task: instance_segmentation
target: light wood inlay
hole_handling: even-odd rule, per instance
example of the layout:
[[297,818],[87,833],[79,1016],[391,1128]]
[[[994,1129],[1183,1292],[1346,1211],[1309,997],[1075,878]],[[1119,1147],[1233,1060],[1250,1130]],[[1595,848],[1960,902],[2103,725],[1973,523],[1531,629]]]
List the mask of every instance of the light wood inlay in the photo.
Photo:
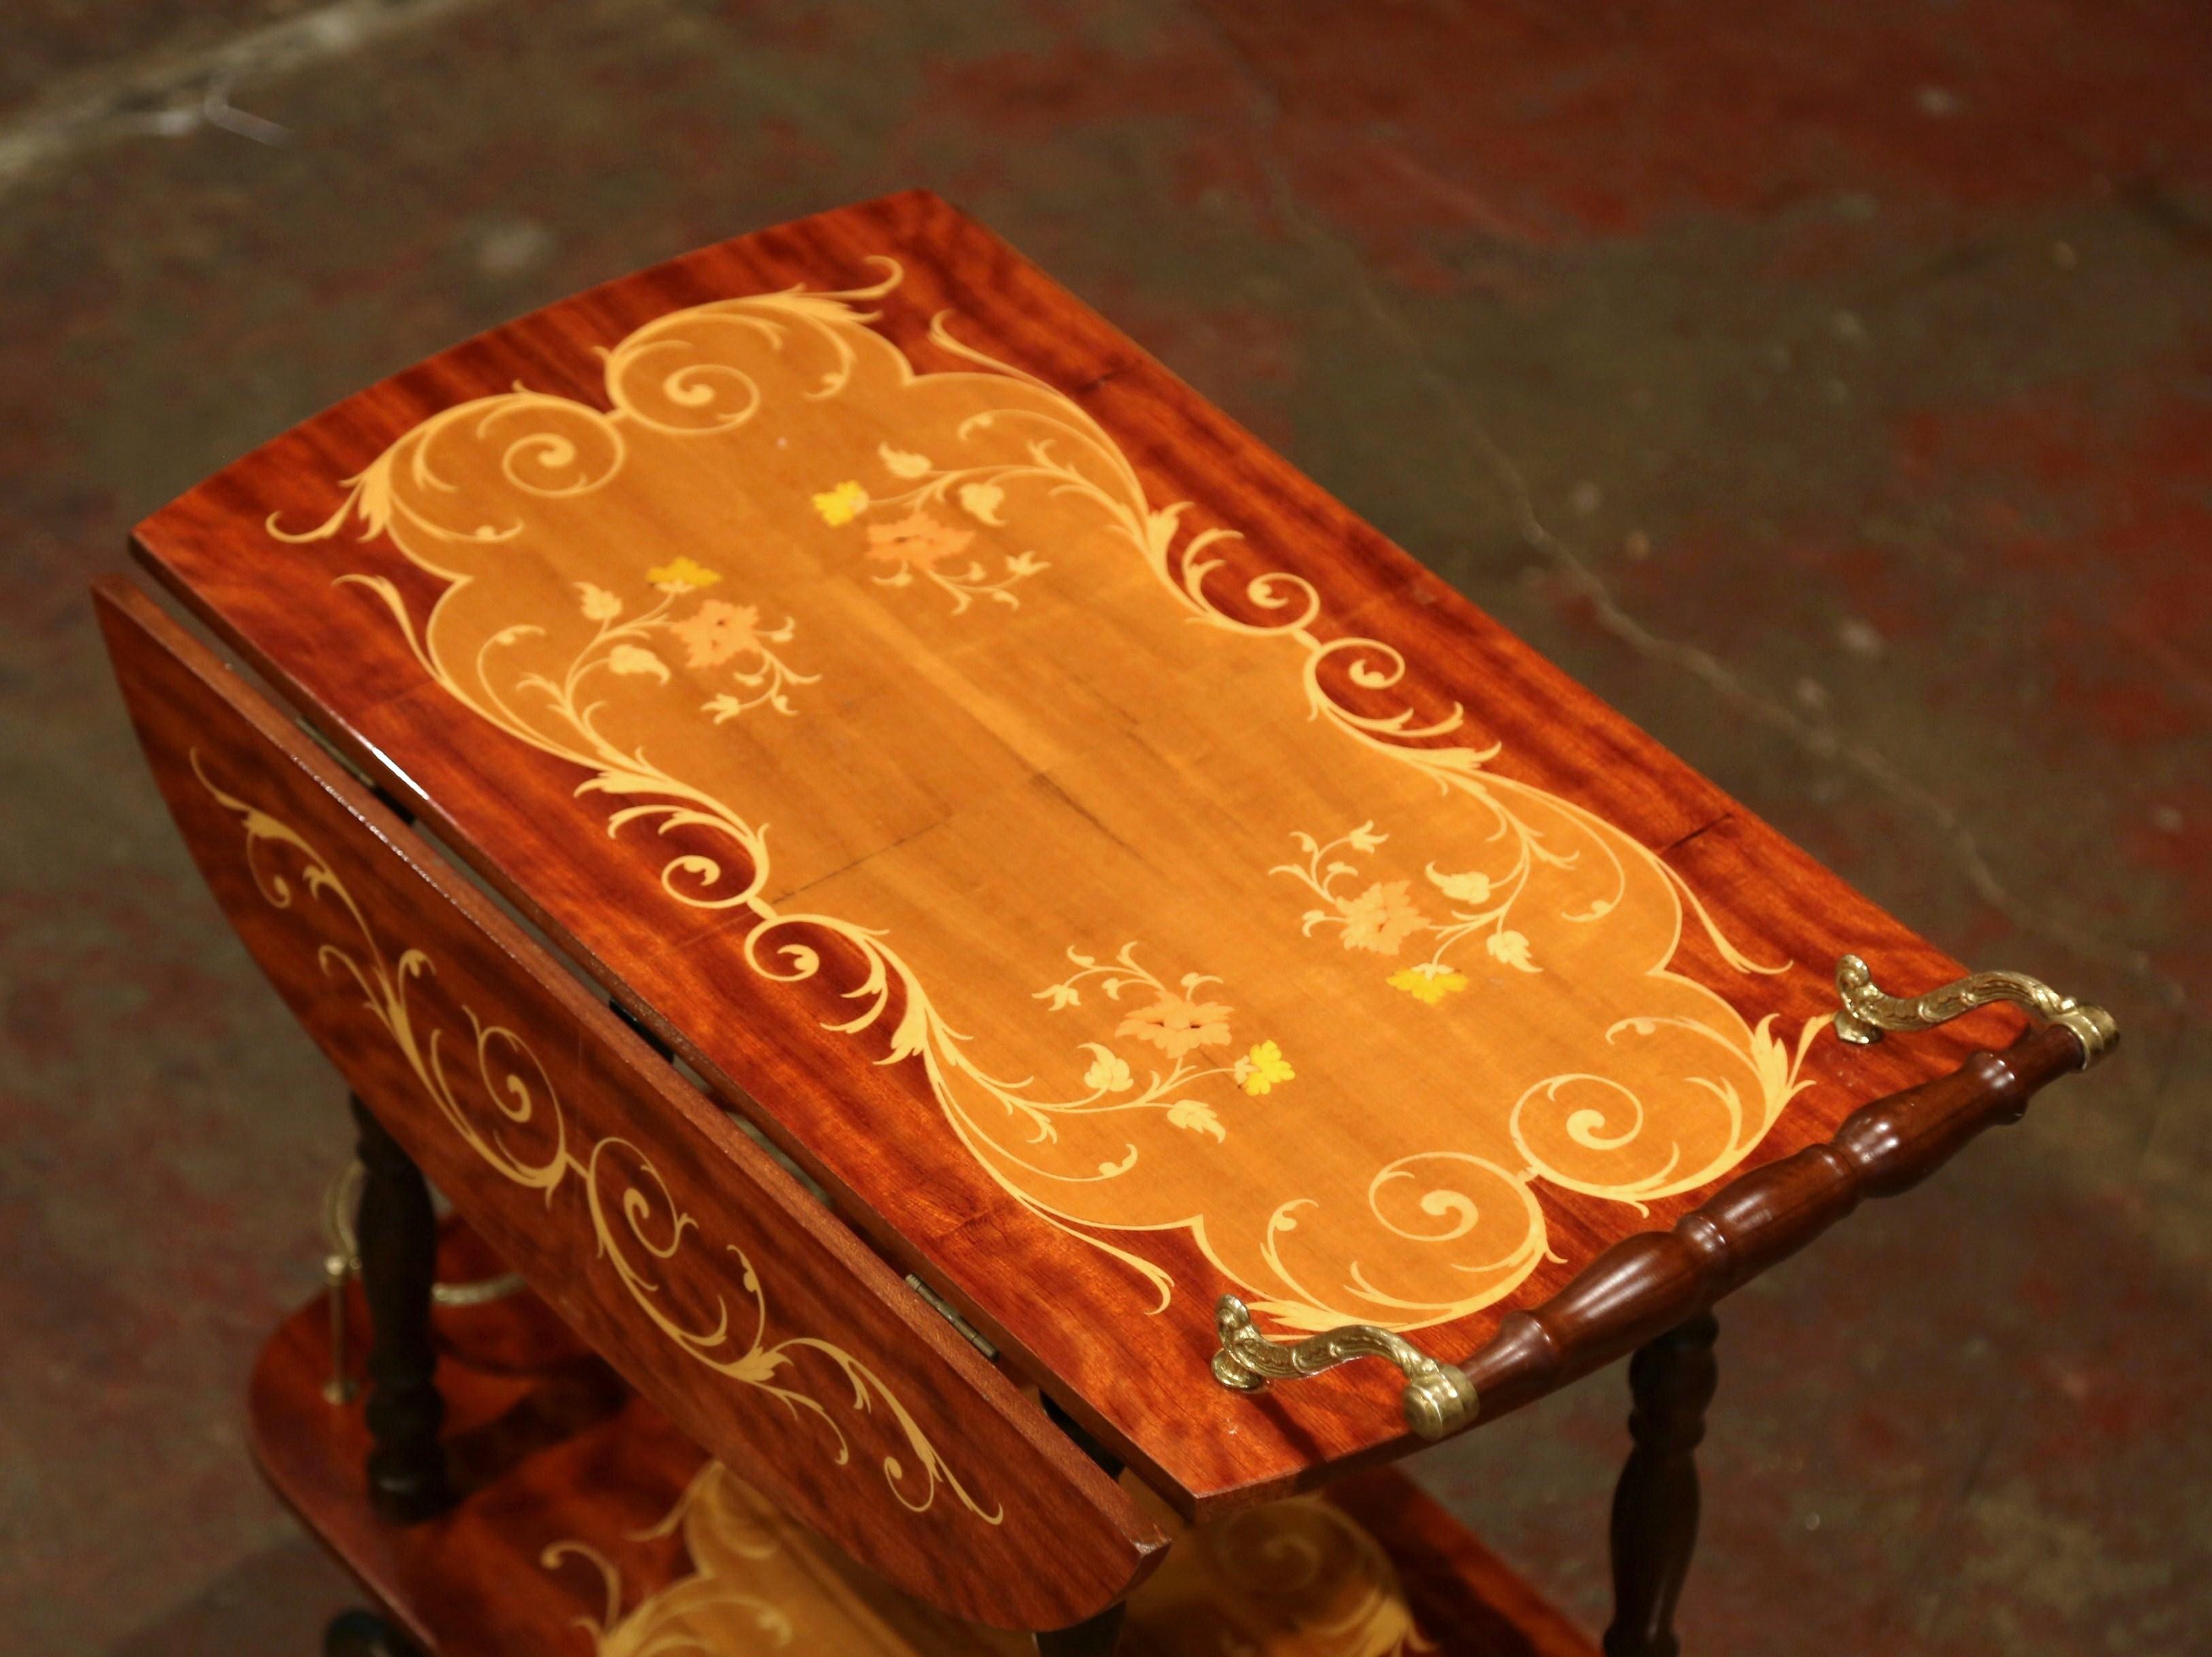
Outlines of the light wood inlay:
[[[596,1657],[641,1657],[657,1653],[831,1652],[898,1657],[1034,1657],[1034,1642],[936,1617],[874,1591],[838,1556],[720,1464],[707,1460],[659,1522],[617,1538],[563,1538],[539,1556],[547,1572],[598,1584],[606,1611],[588,1630]],[[1409,1657],[1454,1649],[1425,1633],[1383,1543],[1326,1497],[1305,1496],[1228,1514],[1178,1535],[1164,1565],[1131,1597],[1120,1649],[1129,1657]],[[682,1562],[665,1584],[640,1592],[625,1580],[620,1555],[671,1538],[681,1543]]]
[[[1230,564],[1234,527],[1189,528],[1188,502],[1155,503],[1109,432],[1052,387],[963,343],[956,314],[934,319],[932,340],[975,368],[921,374],[867,321],[902,276],[891,260],[871,288],[749,295],[675,312],[634,332],[605,358],[605,410],[523,389],[464,404],[411,429],[374,462],[321,527],[270,533],[325,557],[366,626],[393,626],[443,691],[511,737],[577,766],[576,812],[617,833],[659,838],[668,924],[690,909],[732,915],[754,971],[784,982],[830,973],[852,1008],[831,1027],[887,1061],[918,1059],[959,1139],[1012,1198],[1121,1260],[1158,1307],[1176,1291],[1144,1235],[1180,1226],[1265,1320],[1300,1331],[1361,1320],[1412,1329],[1463,1316],[1512,1291],[1547,1251],[1539,1180],[1632,1206],[1698,1187],[1736,1166],[1800,1089],[1799,1059],[1821,1023],[1753,1022],[1674,963],[1686,918],[1705,928],[1729,974],[1756,974],[1661,859],[1585,807],[1499,773],[1476,714],[1370,710],[1408,671],[1394,647],[1346,631],[1301,577]],[[389,539],[442,588],[424,612],[386,577],[345,570],[349,530]]]
[[[891,1581],[963,1615],[1022,1628],[1070,1622],[1120,1598],[1156,1556],[1160,1529],[929,1306],[705,1099],[310,742],[126,583],[95,594],[125,702],[180,832],[240,939],[351,1088],[500,1256],[698,1442]],[[337,1145],[342,1088],[334,1076],[326,1107]],[[1033,1563],[1050,1536],[1051,1569]]]
[[1433,1350],[1461,1355],[1624,1236],[1672,1222],[1733,1173],[1826,1140],[1852,1107],[1943,1072],[2005,1029],[2008,1014],[1851,1051],[1826,1031],[1835,957],[1856,949],[1894,982],[1942,982],[1957,970],[1466,605],[970,220],[910,194],[708,248],[494,331],[316,417],[166,508],[138,532],[154,567],[335,742],[426,820],[817,1178],[881,1248],[947,1296],[1018,1367],[1186,1514],[1280,1494],[1403,1443],[1389,1380],[1364,1365],[1253,1399],[1212,1384],[1212,1300],[1236,1288],[1280,1332],[1352,1318],[1413,1328]]

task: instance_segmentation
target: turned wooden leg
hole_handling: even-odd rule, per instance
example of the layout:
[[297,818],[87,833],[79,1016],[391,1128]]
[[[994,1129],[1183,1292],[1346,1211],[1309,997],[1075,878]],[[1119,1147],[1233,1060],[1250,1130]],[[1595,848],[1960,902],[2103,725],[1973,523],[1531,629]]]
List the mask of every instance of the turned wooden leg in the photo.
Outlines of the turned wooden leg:
[[381,1518],[399,1525],[416,1522],[446,1508],[452,1500],[440,1435],[444,1406],[434,1384],[435,1355],[430,1321],[438,1231],[428,1189],[419,1170],[357,1096],[351,1100],[364,1174],[356,1224],[362,1284],[372,1321],[366,1418],[372,1441],[366,1467],[372,1505]]
[[1606,1657],[1676,1657],[1680,1647],[1673,1629],[1674,1614],[1693,1551],[1699,1516],[1699,1489],[1694,1453],[1705,1433],[1705,1411],[1717,1386],[1717,1319],[1705,1313],[1649,1343],[1634,1355],[1630,1366],[1632,1449],[1616,1489],[1610,1522],[1615,1613],[1602,1641]]

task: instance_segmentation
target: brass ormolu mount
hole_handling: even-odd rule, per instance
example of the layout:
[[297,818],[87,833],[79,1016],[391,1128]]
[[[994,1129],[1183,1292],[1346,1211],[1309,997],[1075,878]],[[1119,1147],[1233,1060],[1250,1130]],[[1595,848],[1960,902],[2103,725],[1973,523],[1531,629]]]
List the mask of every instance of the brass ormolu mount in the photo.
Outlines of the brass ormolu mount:
[[[1234,1295],[1224,1295],[1216,1305],[1219,1346],[1211,1363],[1215,1380],[1228,1388],[1256,1392],[1272,1381],[1310,1377],[1358,1358],[1380,1357],[1395,1364],[1407,1378],[1401,1404],[1408,1427],[1422,1439],[1438,1440],[1474,1423],[1480,1411],[1476,1388],[1466,1369],[1434,1358],[1393,1331],[1369,1324],[1349,1324],[1291,1343],[1275,1341],[1255,1328],[1249,1307]],[[1919,1032],[1998,1001],[2019,1004],[2043,1024],[2062,1027],[2073,1036],[2080,1054],[2078,1068],[2087,1069],[2106,1057],[2118,1043],[2118,1024],[2106,1009],[2066,996],[2025,974],[2000,972],[1973,974],[1912,998],[1894,997],[1875,986],[1869,966],[1857,955],[1844,955],[1838,964],[1836,978],[1841,1006],[1833,1020],[1838,1039],[1856,1045],[1873,1045],[1888,1032]]]
[[2118,1043],[2118,1024],[2106,1010],[2061,994],[2040,981],[2021,973],[1998,972],[1975,973],[1911,999],[1890,996],[1874,984],[1869,966],[1856,954],[1846,954],[1838,960],[1835,978],[1842,1007],[1833,1020],[1838,1038],[1849,1044],[1868,1046],[1880,1041],[1886,1032],[1915,1032],[1927,1029],[1984,1006],[2006,1001],[2021,1006],[2039,1021],[2067,1027],[2081,1044],[2084,1070],[2102,1060]]
[[1308,1377],[1362,1357],[1377,1356],[1395,1363],[1407,1378],[1401,1404],[1408,1427],[1424,1439],[1438,1440],[1473,1422],[1477,1411],[1474,1389],[1464,1373],[1427,1355],[1398,1335],[1374,1325],[1349,1324],[1293,1343],[1277,1343],[1257,1330],[1244,1303],[1234,1295],[1224,1295],[1217,1304],[1217,1328],[1221,1344],[1212,1362],[1212,1372],[1222,1386],[1256,1392],[1272,1380]]

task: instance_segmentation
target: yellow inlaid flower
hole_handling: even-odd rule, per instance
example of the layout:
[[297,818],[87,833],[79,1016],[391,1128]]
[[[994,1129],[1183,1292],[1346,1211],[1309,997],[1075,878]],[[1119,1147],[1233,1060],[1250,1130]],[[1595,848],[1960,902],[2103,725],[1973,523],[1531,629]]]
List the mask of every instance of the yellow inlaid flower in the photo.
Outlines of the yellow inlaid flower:
[[1426,1005],[1435,1007],[1448,995],[1467,990],[1470,982],[1465,975],[1433,961],[1412,966],[1390,974],[1386,980],[1390,986],[1403,990]]
[[1259,1096],[1268,1093],[1275,1085],[1294,1079],[1296,1073],[1283,1056],[1278,1044],[1270,1039],[1253,1045],[1246,1057],[1239,1061],[1232,1073],[1248,1095]]
[[658,590],[673,595],[709,586],[721,580],[720,574],[701,565],[687,556],[678,557],[667,564],[650,569],[647,573],[647,578]]
[[812,497],[813,505],[824,521],[832,527],[841,527],[852,521],[868,508],[870,502],[866,490],[856,480],[845,480],[829,490],[815,494]]

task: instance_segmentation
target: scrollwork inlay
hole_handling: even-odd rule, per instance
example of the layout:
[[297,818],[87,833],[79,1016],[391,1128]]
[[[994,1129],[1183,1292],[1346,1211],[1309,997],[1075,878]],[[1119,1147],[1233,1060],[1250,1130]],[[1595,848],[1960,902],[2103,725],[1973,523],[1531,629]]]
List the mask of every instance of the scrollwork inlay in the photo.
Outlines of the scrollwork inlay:
[[[1666,860],[1590,810],[1498,770],[1498,744],[1473,740],[1463,706],[1417,711],[1404,653],[1382,638],[1332,630],[1320,589],[1293,570],[1251,568],[1235,528],[1193,526],[1191,502],[1154,507],[1134,463],[1090,411],[1041,378],[962,341],[940,314],[927,338],[960,369],[923,373],[870,324],[902,272],[884,259],[880,282],[839,292],[783,291],[724,300],[658,318],[607,351],[605,410],[523,390],[459,405],[401,435],[315,527],[270,530],[287,544],[327,541],[352,524],[443,584],[423,619],[389,576],[340,575],[374,596],[428,676],[477,716],[585,772],[576,794],[609,798],[608,833],[653,830],[660,886],[676,902],[732,916],[753,972],[786,985],[836,979],[846,1007],[826,1027],[870,1041],[880,1063],[918,1065],[946,1124],[988,1177],[1032,1215],[1127,1266],[1167,1306],[1172,1277],[1135,1240],[1176,1228],[1274,1325],[1295,1331],[1358,1322],[1407,1331],[1459,1318],[1513,1292],[1548,1248],[1538,1182],[1633,1206],[1696,1188],[1741,1161],[1796,1093],[1816,1018],[1786,1040],[1771,1013],[1753,1023],[1671,965],[1689,920],[1729,973],[1778,972],[1738,951]],[[1170,1166],[1207,1155],[1286,1102],[1319,1097],[1315,1036],[1273,1019],[1217,1053],[1204,1035],[1171,1052],[1115,1008],[1064,1048],[1074,1060],[1060,1075],[970,1039],[1033,1009],[992,1003],[916,966],[930,941],[777,896],[763,814],[738,803],[741,784],[780,772],[740,770],[787,685],[836,685],[839,640],[802,607],[810,596],[875,639],[944,637],[943,651],[981,652],[1019,624],[1045,628],[1083,581],[1212,640],[1279,643],[1297,666],[1282,700],[1403,788],[1410,777],[1449,806],[1452,825],[1419,825],[1426,855],[1392,870],[1413,828],[1287,820],[1299,857],[1270,874],[1263,855],[1236,878],[1308,905],[1304,927],[1317,949],[1380,955],[1394,1012],[1430,1018],[1408,1039],[1443,1039],[1457,1020],[1511,1026],[1513,996],[1558,995],[1573,971],[1601,978],[1609,1014],[1560,1038],[1587,1062],[1516,1069],[1481,1146],[1423,1140],[1424,1102],[1394,1105],[1400,1137],[1350,1185],[1268,1192],[1227,1217]],[[742,487],[775,496],[749,505],[799,557],[747,562],[812,584],[795,597],[762,591],[714,628],[668,609],[611,546],[615,531],[661,533],[673,500]],[[744,682],[720,708],[700,702],[688,656],[666,679],[648,662],[679,624],[732,645]],[[1247,1005],[1249,961],[1175,956],[1188,1031],[1211,1032],[1200,1004]],[[1072,939],[1075,978],[1013,992],[1066,1008],[1135,929]],[[746,550],[701,547],[692,568],[732,580]],[[918,646],[899,660],[957,677]],[[1122,950],[1124,982],[1152,970]]]
[[666,1269],[679,1258],[697,1221],[680,1207],[647,1152],[619,1135],[572,1143],[569,1119],[547,1069],[520,1033],[463,1005],[471,1081],[455,1080],[447,1027],[422,1019],[412,994],[437,972],[428,953],[411,947],[388,959],[358,902],[325,856],[302,834],[275,815],[222,789],[208,774],[195,748],[190,764],[203,788],[242,825],[245,861],[260,897],[275,910],[297,911],[299,892],[339,916],[350,937],[319,942],[314,958],[325,976],[348,983],[395,1047],[445,1125],[489,1168],[548,1203],[573,1179],[583,1193],[598,1251],[636,1307],[690,1359],[820,1424],[832,1435],[836,1465],[851,1462],[852,1443],[828,1406],[807,1392],[780,1380],[802,1353],[815,1352],[836,1366],[853,1391],[848,1407],[860,1415],[886,1412],[913,1458],[912,1466],[896,1452],[884,1455],[879,1470],[892,1495],[911,1512],[927,1512],[942,1487],[973,1515],[993,1526],[1003,1522],[1003,1507],[987,1509],[969,1490],[895,1392],[866,1363],[837,1343],[810,1334],[771,1338],[768,1298],[750,1257],[732,1244],[749,1318],[710,1285],[714,1310],[705,1327],[693,1325],[672,1313]]

